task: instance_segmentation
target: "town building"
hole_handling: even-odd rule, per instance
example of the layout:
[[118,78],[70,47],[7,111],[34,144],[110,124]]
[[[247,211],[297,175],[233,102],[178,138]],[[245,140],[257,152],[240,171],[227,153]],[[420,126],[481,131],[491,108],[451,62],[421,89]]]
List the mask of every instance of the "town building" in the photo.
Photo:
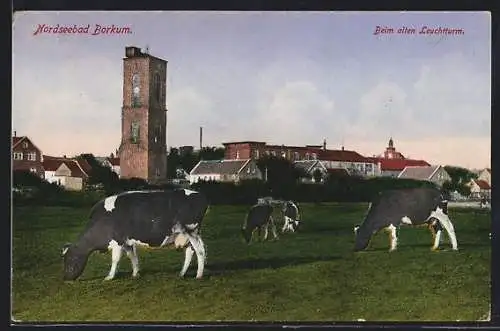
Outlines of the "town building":
[[385,150],[381,155],[368,158],[379,165],[380,171],[380,175],[386,177],[392,177],[396,178],[407,166],[413,166],[422,167],[431,166],[429,163],[423,160],[410,159],[406,158],[403,154],[396,150],[393,139],[391,137]]
[[238,183],[243,180],[254,179],[263,179],[262,173],[253,159],[236,159],[230,160],[224,159],[222,160],[203,160],[199,161],[189,174],[190,185],[201,181],[232,182]]
[[43,157],[44,179],[48,182],[57,184],[61,186],[66,190],[79,191],[83,190],[87,184],[90,176],[91,166],[83,159],[59,157],[44,155]]
[[483,198],[487,199],[491,199],[491,186],[486,180],[482,179],[472,179],[468,184],[469,187],[471,192],[470,197],[474,199],[479,199]]
[[18,136],[14,130],[14,135],[12,138],[12,165],[13,171],[28,171],[32,172],[36,174],[43,179],[44,176],[44,170],[42,164],[42,151],[33,143],[31,139],[26,136]]
[[223,143],[225,150],[225,159],[247,159],[251,158],[256,160],[265,156],[282,157],[292,162],[303,161],[312,161],[319,160],[324,168],[329,169],[333,169],[342,168],[346,169],[351,173],[363,176],[376,176],[380,175],[379,163],[352,150],[348,150],[343,147],[339,150],[330,150],[326,148],[326,141],[321,145],[292,146],[278,145],[269,145],[265,142],[251,141],[241,141],[239,142],[231,142]]
[[439,165],[434,165],[432,166],[406,166],[397,177],[401,179],[412,179],[433,182],[441,188],[444,182],[451,181],[451,178],[443,166]]
[[166,182],[167,159],[166,138],[166,126],[167,122],[166,115],[166,91],[167,61],[142,52],[140,48],[130,46],[125,48],[125,57],[123,61],[123,94],[122,117],[122,135],[119,149],[120,177],[125,178],[141,178],[151,183],[160,184]]

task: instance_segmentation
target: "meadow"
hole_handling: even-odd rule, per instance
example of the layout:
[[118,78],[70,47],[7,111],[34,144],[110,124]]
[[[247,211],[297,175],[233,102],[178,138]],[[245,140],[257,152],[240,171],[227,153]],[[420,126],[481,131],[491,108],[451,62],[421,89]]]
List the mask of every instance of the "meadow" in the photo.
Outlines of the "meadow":
[[450,209],[450,216],[455,225],[459,246],[459,252],[451,251],[446,235],[438,252],[431,252],[432,236],[427,228],[401,228],[399,232],[399,249],[395,252],[388,252],[388,236],[382,232],[374,236],[367,251],[353,253],[353,225],[361,223],[368,204],[326,203],[324,204],[301,204],[303,224],[298,233],[280,235],[280,240],[245,244],[240,235],[240,229],[248,206],[212,206],[204,221],[203,232],[208,256],[204,279],[195,281],[196,261],[195,257],[184,280],[178,277],[185,253],[171,249],[157,250],[138,249],[142,276],[132,280],[130,259],[122,257],[117,276],[114,281],[103,281],[110,267],[110,254],[93,253],[81,278],[73,282],[63,282],[61,250],[64,243],[74,241],[87,222],[88,208],[24,206],[13,208],[13,236],[12,315],[14,320],[25,322],[68,322],[81,321],[96,322],[155,321],[159,322],[274,321],[354,321],[361,319],[368,321],[463,321],[478,320],[490,309],[490,234],[491,216],[489,211]]

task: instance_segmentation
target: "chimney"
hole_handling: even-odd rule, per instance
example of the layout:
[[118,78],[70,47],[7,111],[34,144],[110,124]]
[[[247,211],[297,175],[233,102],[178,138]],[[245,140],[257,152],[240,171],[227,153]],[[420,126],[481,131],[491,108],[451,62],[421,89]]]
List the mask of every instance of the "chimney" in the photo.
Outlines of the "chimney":
[[343,147],[342,145],[341,150],[344,151],[344,146]]
[[66,159],[66,155],[63,155],[63,158]]
[[323,144],[323,150],[327,151],[326,150],[326,139],[324,139]]
[[201,151],[203,144],[202,146],[203,133],[203,129],[200,125],[199,132],[199,139],[200,149]]
[[14,131],[14,137],[17,137],[17,133],[18,132]]

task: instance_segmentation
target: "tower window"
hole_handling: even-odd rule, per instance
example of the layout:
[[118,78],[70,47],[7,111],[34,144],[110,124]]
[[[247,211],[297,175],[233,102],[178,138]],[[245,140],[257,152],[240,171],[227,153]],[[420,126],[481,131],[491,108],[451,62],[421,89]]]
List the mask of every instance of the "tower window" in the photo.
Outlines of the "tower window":
[[154,138],[154,142],[157,143],[161,143],[163,140],[161,135],[162,129],[161,131],[161,126],[157,126],[155,127]]
[[140,107],[140,77],[138,73],[135,73],[132,78],[132,107]]
[[161,102],[161,85],[160,74],[158,73],[157,72],[154,76],[154,80],[153,85],[154,83],[153,89],[154,93],[154,97],[156,101]]
[[133,122],[131,125],[131,142],[136,144],[137,143],[139,142],[140,130],[139,123],[137,122]]

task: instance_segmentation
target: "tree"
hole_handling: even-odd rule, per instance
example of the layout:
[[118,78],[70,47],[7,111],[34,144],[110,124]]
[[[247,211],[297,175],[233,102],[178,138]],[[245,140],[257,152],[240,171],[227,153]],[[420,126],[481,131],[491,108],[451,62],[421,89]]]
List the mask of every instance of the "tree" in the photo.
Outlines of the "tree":
[[465,196],[470,196],[470,188],[468,184],[472,179],[475,179],[479,176],[466,168],[451,166],[445,166],[444,168],[451,177],[451,181],[447,182],[443,184],[443,190],[444,190],[450,193],[456,191]]
[[167,156],[167,178],[176,178],[176,172],[180,165],[180,157],[178,148],[171,147],[169,152]]
[[82,154],[78,156],[77,155],[76,159],[82,159],[86,161],[91,166],[91,170],[89,176],[89,180],[88,184],[92,185],[95,184],[102,184],[106,192],[113,191],[115,187],[119,184],[119,176],[108,167],[104,166],[99,162],[95,158],[93,154]]
[[307,176],[304,170],[294,167],[293,163],[286,159],[273,156],[265,156],[257,160],[257,166],[267,180],[267,186],[271,189],[274,196],[285,198],[292,194],[294,188],[300,179]]
[[198,153],[198,160],[219,160],[224,158],[225,154],[225,149],[220,147],[203,147]]

